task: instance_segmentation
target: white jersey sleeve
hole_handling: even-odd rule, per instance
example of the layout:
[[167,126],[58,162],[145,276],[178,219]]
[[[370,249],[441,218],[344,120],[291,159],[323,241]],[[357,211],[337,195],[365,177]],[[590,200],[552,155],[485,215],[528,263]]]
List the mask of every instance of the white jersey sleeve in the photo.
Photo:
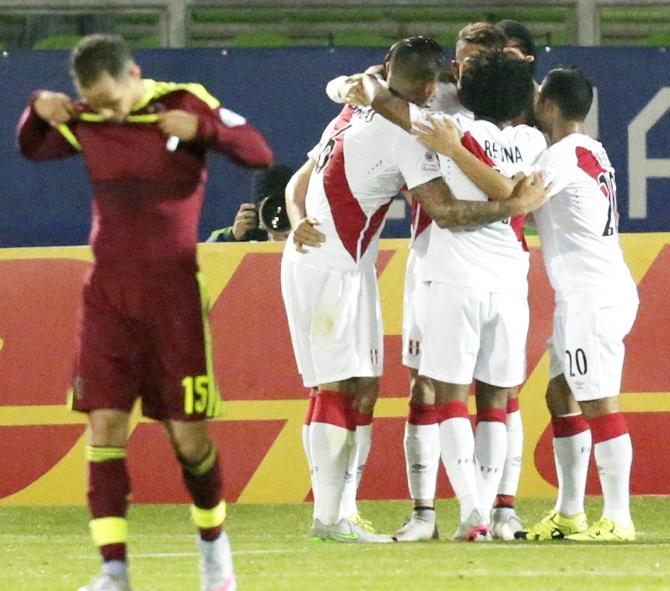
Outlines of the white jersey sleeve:
[[424,146],[408,133],[403,131],[397,134],[392,153],[392,158],[396,161],[401,174],[404,179],[407,190],[411,190],[436,178],[441,178],[440,163],[438,157],[434,152]]
[[570,180],[569,168],[561,165],[548,149],[539,155],[532,169],[542,173],[544,183],[548,190],[547,197],[550,199],[565,189]]

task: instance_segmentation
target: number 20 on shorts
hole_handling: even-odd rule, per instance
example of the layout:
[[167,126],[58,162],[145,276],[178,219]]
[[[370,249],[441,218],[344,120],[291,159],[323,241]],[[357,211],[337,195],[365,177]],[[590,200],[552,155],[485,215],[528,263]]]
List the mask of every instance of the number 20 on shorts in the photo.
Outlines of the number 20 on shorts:
[[202,413],[207,409],[209,400],[210,388],[209,379],[207,375],[200,375],[196,376],[187,376],[181,381],[184,391],[184,409],[186,414]]

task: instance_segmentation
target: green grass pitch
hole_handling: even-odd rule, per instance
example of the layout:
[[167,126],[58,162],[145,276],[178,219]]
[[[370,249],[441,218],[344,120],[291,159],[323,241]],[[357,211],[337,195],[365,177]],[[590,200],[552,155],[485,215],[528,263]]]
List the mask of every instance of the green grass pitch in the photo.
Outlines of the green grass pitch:
[[[233,545],[240,591],[395,591],[433,591],[449,589],[508,590],[633,590],[670,589],[670,498],[637,498],[633,500],[633,512],[638,532],[638,542],[627,544],[582,545],[564,542],[459,544],[448,542],[456,524],[456,503],[452,500],[438,503],[438,522],[443,540],[434,542],[370,546],[311,542],[307,535],[312,505],[230,505],[228,527]],[[84,508],[1,508],[0,513],[0,591],[74,591],[98,571],[98,559],[87,532],[87,514]],[[194,538],[186,506],[133,506],[130,515],[130,553],[132,578],[135,591],[198,591],[198,578]],[[408,502],[361,502],[361,510],[381,531],[394,532],[409,509]],[[549,500],[520,500],[518,510],[528,522],[536,521],[551,504]],[[588,500],[589,519],[598,518],[601,500]]]

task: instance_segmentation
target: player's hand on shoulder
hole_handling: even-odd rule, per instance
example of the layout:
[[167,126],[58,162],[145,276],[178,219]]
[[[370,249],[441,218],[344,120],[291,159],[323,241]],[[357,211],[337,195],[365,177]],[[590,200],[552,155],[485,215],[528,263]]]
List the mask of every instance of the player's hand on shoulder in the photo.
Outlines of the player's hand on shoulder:
[[545,185],[543,177],[540,172],[534,172],[530,175],[521,177],[516,184],[513,191],[510,196],[509,201],[513,209],[513,215],[521,215],[529,213],[541,206],[545,201],[548,193],[548,189]]
[[318,220],[310,217],[301,219],[294,229],[293,236],[293,240],[297,251],[303,254],[309,252],[303,247],[307,246],[312,247],[319,247],[326,239],[325,235],[316,228],[319,224]]
[[48,91],[42,91],[33,103],[33,107],[38,116],[43,120],[52,125],[59,125],[67,122],[73,118],[75,112],[73,103],[70,97],[63,93]]
[[463,148],[459,131],[452,121],[447,117],[436,117],[431,114],[426,114],[426,123],[419,121],[413,122],[412,132],[417,138],[422,143],[435,152],[451,157],[453,157],[456,151]]
[[344,83],[338,90],[338,96],[343,102],[353,106],[370,106],[374,100],[375,100],[385,92],[388,92],[376,76],[368,74],[355,74],[348,77]]
[[258,217],[255,204],[250,203],[242,203],[234,220],[232,232],[236,240],[239,241],[243,240],[249,230],[255,229],[258,225]]
[[162,132],[169,136],[175,136],[184,141],[189,141],[194,139],[197,133],[199,122],[197,115],[183,110],[176,109],[162,112],[158,114],[158,125]]

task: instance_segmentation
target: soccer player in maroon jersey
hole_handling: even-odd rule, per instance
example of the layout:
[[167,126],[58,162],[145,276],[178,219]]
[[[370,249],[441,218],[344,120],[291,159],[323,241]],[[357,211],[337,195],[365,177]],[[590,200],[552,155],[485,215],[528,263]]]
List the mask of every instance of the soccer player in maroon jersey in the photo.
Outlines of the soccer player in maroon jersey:
[[130,412],[139,393],[143,414],[164,424],[182,470],[184,481],[193,501],[191,515],[198,529],[203,591],[234,591],[236,587],[229,541],[223,527],[226,506],[221,499],[222,485],[216,446],[208,434],[205,419],[218,415],[221,400],[213,378],[207,312],[196,256],[197,229],[206,178],[205,152],[218,150],[245,167],[271,166],[274,155],[261,134],[241,116],[225,109],[201,85],[167,83],[144,79],[122,38],[97,35],[84,38],[71,52],[72,77],[82,100],[72,101],[67,95],[48,91],[35,91],[18,125],[19,150],[30,160],[46,160],[82,154],[94,189],[92,226],[90,238],[95,260],[84,287],[76,369],[70,400],[72,408],[89,414],[90,442],[87,451],[89,471],[88,500],[91,513],[91,532],[104,560],[101,574],[80,591],[130,591],[126,553],[129,480],[125,462]]

